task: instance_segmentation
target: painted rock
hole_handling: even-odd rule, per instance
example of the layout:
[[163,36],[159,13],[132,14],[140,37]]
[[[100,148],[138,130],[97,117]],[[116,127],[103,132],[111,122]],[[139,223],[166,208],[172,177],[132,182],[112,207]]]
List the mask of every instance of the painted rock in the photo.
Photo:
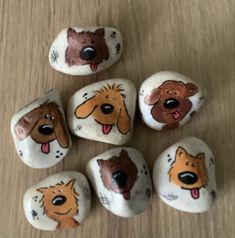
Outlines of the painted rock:
[[152,193],[152,185],[149,170],[144,158],[141,153],[134,149],[122,147],[120,148],[112,149],[90,160],[87,165],[87,174],[102,205],[111,212],[122,217],[130,217],[142,212],[146,209],[150,202]]
[[72,133],[80,137],[103,142],[119,145],[125,143],[131,139],[133,132],[136,102],[136,89],[132,82],[128,80],[118,79],[111,79],[109,80],[101,81],[90,85],[79,90],[72,96],[68,105],[68,109],[67,118],[69,127]]
[[142,116],[144,122],[150,127],[157,130],[168,129],[173,129],[183,125],[191,119],[192,115],[200,108],[203,103],[205,98],[201,89],[198,84],[187,77],[178,73],[167,71],[157,73],[146,79],[143,83],[140,88],[139,95],[139,106]]
[[204,212],[208,210],[216,199],[215,164],[214,156],[208,146],[200,139],[193,137],[188,137],[174,144],[162,153],[155,162],[153,170],[153,181],[156,192],[165,203],[179,210],[194,213]]
[[123,46],[121,33],[117,30],[113,28],[103,27],[73,27],[62,30],[54,41],[50,49],[49,56],[49,61],[51,65],[54,69],[67,74],[74,75],[88,75],[96,73],[102,70],[106,69],[112,65],[120,58],[122,51]]
[[52,90],[47,93],[22,109],[13,116],[11,122],[11,131],[17,153],[24,163],[33,168],[46,168],[55,165],[65,157],[71,145],[71,141],[64,117],[64,113],[59,92],[56,90]]
[[24,196],[23,203],[25,215],[30,224],[36,228],[41,230],[45,230],[66,229],[73,228],[78,226],[82,223],[90,209],[91,198],[90,197],[90,190],[88,182],[85,176],[79,172],[71,171],[64,172],[58,173],[48,177],[36,185],[27,190]]

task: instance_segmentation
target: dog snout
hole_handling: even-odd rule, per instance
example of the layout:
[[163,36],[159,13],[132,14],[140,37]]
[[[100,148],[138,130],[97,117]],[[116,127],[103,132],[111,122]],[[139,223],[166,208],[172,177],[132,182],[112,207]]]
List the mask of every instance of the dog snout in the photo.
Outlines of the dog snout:
[[80,52],[80,58],[83,60],[91,60],[95,58],[97,53],[95,48],[90,46],[86,46],[85,48],[84,46]]
[[166,99],[164,103],[163,102],[164,107],[168,109],[172,109],[178,107],[180,103],[177,99],[173,98],[168,98],[170,99]]
[[120,170],[112,174],[112,178],[116,184],[117,184],[118,188],[124,188],[127,184],[127,177],[126,173]]
[[110,104],[102,104],[101,107],[101,111],[105,114],[109,114],[113,112],[114,108],[114,106]]
[[53,127],[50,125],[44,124],[46,125],[43,125],[39,126],[38,130],[39,132],[40,133],[44,135],[51,135],[54,131]]
[[196,183],[198,181],[198,177],[195,173],[186,171],[187,172],[182,172],[178,174],[178,179],[183,183],[189,185]]

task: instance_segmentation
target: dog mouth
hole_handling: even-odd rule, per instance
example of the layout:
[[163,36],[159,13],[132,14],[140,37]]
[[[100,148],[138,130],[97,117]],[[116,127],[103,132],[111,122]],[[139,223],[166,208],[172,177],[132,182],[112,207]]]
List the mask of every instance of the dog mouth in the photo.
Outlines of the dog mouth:
[[44,154],[48,154],[50,151],[50,146],[49,142],[45,142],[47,143],[43,143],[41,146],[41,150]]
[[200,195],[199,189],[198,188],[194,188],[190,190],[191,196],[193,199],[198,199]]
[[176,111],[172,113],[171,113],[174,120],[178,120],[180,118],[181,114],[182,113],[178,110]]
[[130,193],[131,192],[127,191],[123,193],[123,196],[125,200],[129,200],[130,198]]
[[96,63],[92,63],[91,62],[90,67],[93,73],[94,72],[97,70],[97,64]]
[[112,129],[112,125],[102,125],[102,130],[103,134],[107,135],[108,134],[109,134]]
[[54,212],[55,214],[60,215],[65,215],[69,213],[71,213],[69,212],[73,209],[71,207],[68,211],[64,212]]

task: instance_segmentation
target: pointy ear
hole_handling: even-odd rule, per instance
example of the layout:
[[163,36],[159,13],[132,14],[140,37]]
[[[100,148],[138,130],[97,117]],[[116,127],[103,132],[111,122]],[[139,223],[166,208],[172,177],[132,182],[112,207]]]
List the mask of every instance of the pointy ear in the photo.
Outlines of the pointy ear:
[[72,189],[75,182],[75,178],[73,179],[72,179],[68,182],[66,183],[65,187],[70,187],[68,188]]
[[126,106],[124,101],[123,100],[120,106],[120,111],[117,123],[117,126],[119,130],[122,134],[127,134],[129,132],[130,128],[130,118],[127,111]]
[[188,97],[190,97],[194,95],[198,92],[198,87],[195,85],[191,83],[187,83],[186,86],[185,91],[185,95]]
[[102,165],[103,167],[104,161],[103,159],[98,159],[97,162],[101,169]]
[[198,159],[204,161],[205,159],[205,153],[200,153],[196,155],[196,159]]
[[48,188],[47,187],[43,187],[36,190],[37,191],[41,193],[44,194],[45,192]]
[[95,101],[97,101],[95,96],[93,96],[93,97],[84,102],[77,107],[75,111],[75,115],[78,119],[82,119],[86,118],[94,111],[97,106],[97,102]]
[[159,100],[160,99],[161,89],[157,88],[155,89],[154,89],[149,93],[151,94],[146,95],[144,100],[145,104],[150,105],[156,104]]
[[182,147],[178,147],[177,151],[176,152],[176,158],[183,158],[188,155],[187,151]]
[[72,28],[68,28],[67,33],[67,39],[69,44],[73,44],[77,42],[78,38],[77,32]]
[[122,149],[119,156],[120,159],[125,159],[130,158],[128,152],[126,150]]
[[95,33],[97,35],[101,37],[104,37],[105,33],[104,28],[100,28],[96,30]]
[[28,136],[31,132],[35,125],[39,119],[41,115],[41,108],[39,107],[29,112],[20,119],[15,126],[14,129],[15,134],[17,138],[21,140]]

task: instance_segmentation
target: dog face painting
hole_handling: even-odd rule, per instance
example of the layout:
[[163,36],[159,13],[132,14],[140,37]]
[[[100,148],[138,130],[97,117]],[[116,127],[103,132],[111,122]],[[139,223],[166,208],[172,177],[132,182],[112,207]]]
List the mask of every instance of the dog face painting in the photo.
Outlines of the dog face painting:
[[98,165],[99,163],[101,177],[104,185],[108,190],[112,190],[113,192],[123,194],[124,199],[129,200],[130,198],[130,191],[134,184],[137,178],[137,168],[130,158],[127,151],[126,150],[122,150],[119,156],[114,156],[112,157],[108,160],[103,160],[101,159],[97,160]]
[[162,200],[169,205],[177,209],[184,211],[195,213],[207,211],[211,207],[215,200],[216,196],[215,165],[214,157],[208,146],[201,140],[195,137],[188,137],[179,141],[164,151],[157,159],[154,165],[153,172],[153,182],[156,191]]
[[134,85],[129,81],[116,79],[96,83],[88,86],[76,92],[70,100],[68,108],[68,120],[71,131],[76,135],[84,138],[116,144],[122,144],[129,140],[132,134],[134,120],[136,97],[136,93]]
[[90,191],[88,182],[85,176],[79,172],[71,171],[64,171],[50,176],[37,184],[26,191],[23,202],[24,210],[26,217],[31,224],[35,227],[42,230],[68,229],[76,227],[80,225],[83,221],[87,214],[90,209]]
[[121,147],[110,150],[88,161],[86,172],[102,205],[114,214],[123,217],[131,217],[144,211],[150,203],[152,194],[152,184],[148,167],[141,153],[134,149],[124,147]]
[[62,181],[56,185],[44,188],[40,188],[36,191],[38,191],[43,194],[43,196],[41,200],[43,209],[44,209],[44,213],[50,218],[58,222],[58,228],[60,229],[69,228],[73,228],[79,225],[79,222],[72,217],[78,213],[78,198],[76,198],[80,195],[75,191],[74,186],[75,179],[72,180],[68,181],[65,185],[63,181]]
[[92,74],[97,73],[109,67],[115,63],[120,57],[122,53],[123,46],[121,33],[117,29],[106,27],[70,27],[61,31],[54,41],[50,49],[49,56],[49,61],[52,67],[57,70],[64,73],[72,75],[88,75]]
[[94,73],[97,69],[98,64],[100,64],[103,60],[107,60],[109,57],[109,53],[108,48],[106,42],[104,38],[105,31],[104,28],[100,28],[95,31],[94,33],[89,31],[85,32],[76,32],[73,28],[69,28],[67,31],[67,37],[69,45],[68,46],[66,50],[65,55],[66,62],[70,67],[74,65],[82,65],[89,64],[92,70]]
[[208,178],[207,175],[207,171],[205,165],[205,155],[204,153],[200,153],[195,156],[195,157],[187,153],[187,152],[183,147],[179,147],[176,152],[176,155],[175,160],[172,165],[168,173],[169,175],[169,180],[173,183],[182,188],[185,189],[189,190],[191,195],[193,199],[198,199],[200,196],[200,188],[205,187],[207,183]]
[[[153,128],[160,129],[173,129],[183,124],[190,119],[191,115],[193,115],[196,110],[198,110],[204,98],[201,94],[200,88],[193,82],[189,79],[182,75],[176,73],[170,72],[161,72],[152,76],[148,79],[146,81],[141,88],[140,93],[140,106],[143,116],[144,121]],[[151,117],[147,116],[150,112]]]
[[95,91],[95,95],[80,105],[76,109],[75,114],[78,119],[86,118],[90,115],[92,115],[95,121],[101,125],[103,134],[109,134],[115,124],[116,125],[120,133],[125,134],[130,130],[130,118],[127,111],[124,99],[125,95],[121,93],[124,91],[121,84],[116,85],[115,82],[112,86],[108,84],[99,90]]
[[71,143],[65,120],[63,114],[63,110],[60,99],[59,93],[56,91],[51,91],[46,94],[21,110],[12,117],[11,130],[18,154],[25,163],[31,167],[38,168],[45,168],[53,165],[60,161],[66,154],[70,147]]

